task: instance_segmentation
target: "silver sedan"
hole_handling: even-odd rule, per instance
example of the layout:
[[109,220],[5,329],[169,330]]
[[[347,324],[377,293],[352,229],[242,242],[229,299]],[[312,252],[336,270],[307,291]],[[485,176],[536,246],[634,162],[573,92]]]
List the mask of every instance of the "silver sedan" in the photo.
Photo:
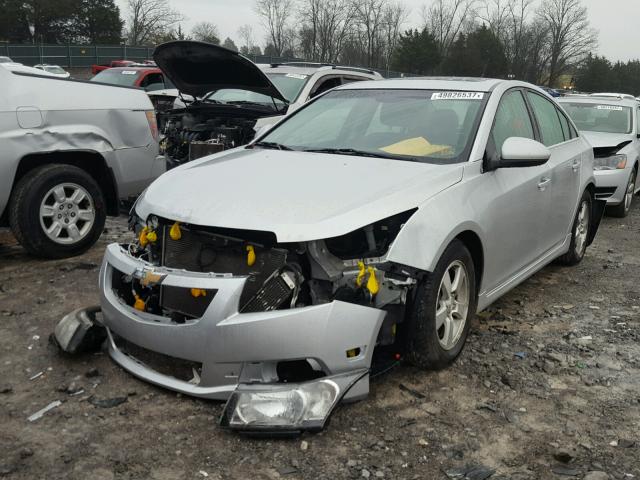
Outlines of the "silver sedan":
[[387,369],[401,358],[426,369],[442,369],[455,360],[463,348],[474,315],[556,258],[568,266],[580,262],[598,227],[605,203],[596,199],[592,149],[563,110],[539,88],[523,82],[481,79],[409,79],[355,83],[327,92],[284,119],[251,144],[194,161],[165,174],[148,188],[134,207],[131,223],[137,237],[133,243],[108,246],[100,274],[101,304],[112,358],[131,373],[152,383],[195,396],[228,400],[221,424],[232,429],[295,431],[322,428],[339,400],[356,400],[368,394],[370,373]]

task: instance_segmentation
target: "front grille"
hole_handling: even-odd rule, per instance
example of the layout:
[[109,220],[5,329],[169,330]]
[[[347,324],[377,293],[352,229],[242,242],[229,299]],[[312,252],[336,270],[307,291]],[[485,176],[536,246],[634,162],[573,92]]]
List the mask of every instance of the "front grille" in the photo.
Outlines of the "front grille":
[[596,198],[602,200],[610,198],[615,192],[616,191],[616,187],[597,187],[595,192]]
[[[162,236],[163,240],[162,265],[167,267],[197,272],[211,272],[219,274],[231,274],[235,276],[248,276],[240,301],[241,311],[249,303],[265,283],[275,272],[281,270],[287,262],[287,250],[263,246],[231,237],[205,232],[191,230],[185,227],[181,228],[182,237],[178,240],[171,239],[169,235],[170,226],[165,226]],[[252,265],[248,265],[248,253],[247,248],[250,244],[253,248],[256,258]]]
[[162,285],[160,288],[160,305],[164,308],[180,313],[189,317],[198,318],[202,317],[213,299],[217,291],[212,289],[203,290],[197,288],[197,296],[192,293],[192,289],[188,288]]

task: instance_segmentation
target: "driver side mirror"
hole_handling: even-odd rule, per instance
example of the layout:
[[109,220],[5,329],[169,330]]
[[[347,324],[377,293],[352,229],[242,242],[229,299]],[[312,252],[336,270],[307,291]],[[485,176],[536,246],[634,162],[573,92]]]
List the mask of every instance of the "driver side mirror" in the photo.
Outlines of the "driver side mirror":
[[537,166],[545,164],[551,158],[551,151],[545,146],[539,142],[531,139],[519,137],[510,137],[504,143],[502,147],[500,159],[496,167],[499,168],[512,168]]

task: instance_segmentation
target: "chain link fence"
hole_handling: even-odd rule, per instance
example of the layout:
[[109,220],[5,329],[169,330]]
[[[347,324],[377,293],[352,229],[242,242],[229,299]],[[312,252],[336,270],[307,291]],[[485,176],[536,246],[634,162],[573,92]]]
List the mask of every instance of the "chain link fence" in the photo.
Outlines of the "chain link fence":
[[[0,56],[8,56],[14,61],[25,65],[32,66],[39,64],[53,64],[69,69],[87,68],[95,64],[108,64],[113,60],[130,60],[141,62],[152,58],[154,47],[119,45],[77,45],[9,44],[0,42]],[[268,64],[292,62],[305,62],[304,59],[289,57],[279,57],[260,55],[244,55],[255,63]],[[372,70],[376,71],[386,78],[398,78],[412,75],[390,70],[373,68]],[[369,68],[359,65],[348,65],[354,67]]]

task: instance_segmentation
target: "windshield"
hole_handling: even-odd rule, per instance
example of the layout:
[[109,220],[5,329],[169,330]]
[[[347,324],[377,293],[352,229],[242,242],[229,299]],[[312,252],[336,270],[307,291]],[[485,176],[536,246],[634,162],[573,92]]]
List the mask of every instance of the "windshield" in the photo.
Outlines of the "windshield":
[[[219,102],[229,103],[234,102],[247,102],[273,105],[274,100],[276,101],[278,105],[283,105],[282,100],[273,99],[269,96],[241,89],[222,89],[211,93],[204,97],[205,100],[213,100]],[[307,81],[308,76],[299,74],[267,73],[266,75],[287,100],[290,104],[295,100]]]
[[137,80],[141,72],[134,70],[120,70],[108,69],[100,72],[91,79],[91,81],[104,83],[123,86],[135,86]]
[[571,103],[563,102],[562,104],[566,111],[572,118],[579,130],[585,131],[629,134],[632,130],[632,109],[629,107],[625,107],[617,105],[585,103]]
[[265,136],[255,145],[306,151],[323,151],[331,153],[372,156],[396,159],[436,163],[453,163],[465,161],[483,107],[488,94],[480,92],[434,91],[428,90],[339,90],[330,92],[297,112]]

